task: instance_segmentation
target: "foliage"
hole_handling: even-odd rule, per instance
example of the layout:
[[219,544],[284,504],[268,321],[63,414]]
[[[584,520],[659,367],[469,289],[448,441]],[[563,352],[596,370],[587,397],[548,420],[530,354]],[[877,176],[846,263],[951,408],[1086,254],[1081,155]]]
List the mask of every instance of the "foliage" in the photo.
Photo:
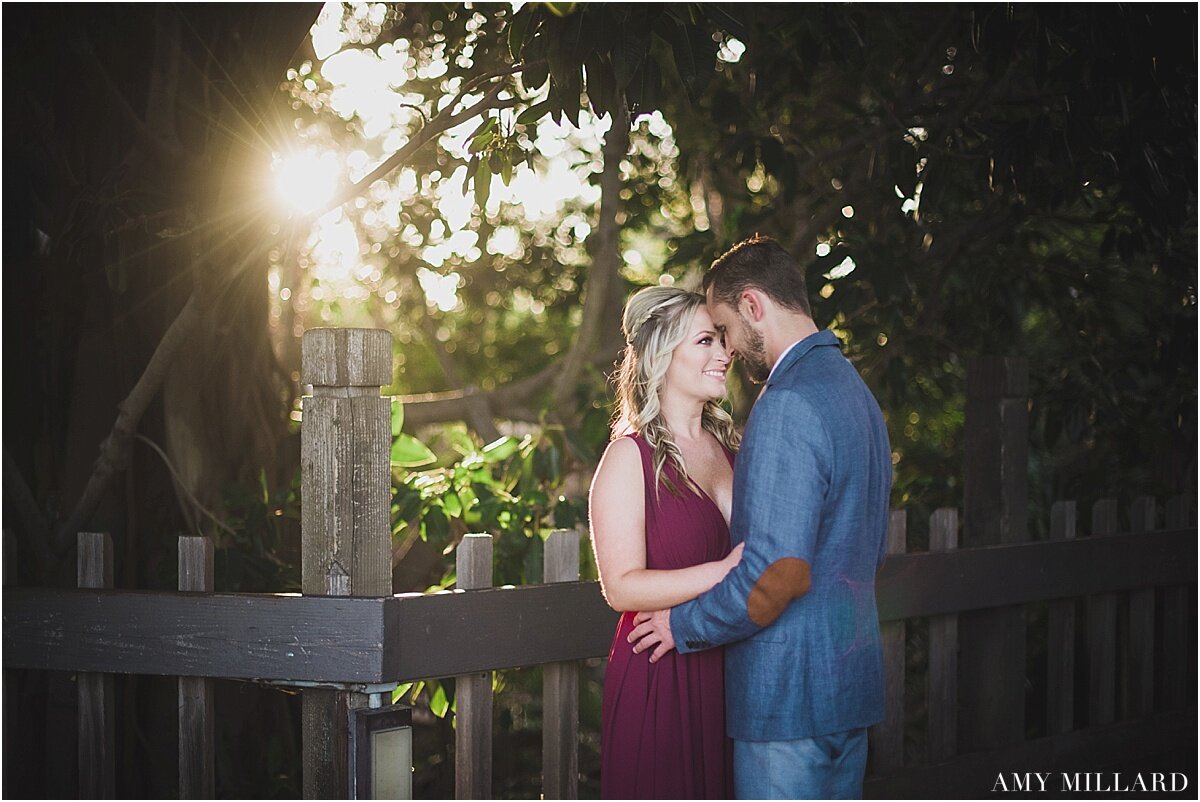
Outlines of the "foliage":
[[[397,401],[392,408],[393,497],[391,509],[395,548],[406,554],[413,539],[419,539],[448,558],[443,571],[426,591],[442,590],[455,584],[457,577],[452,561],[453,550],[467,532],[485,532],[493,535],[494,584],[533,584],[543,581],[543,540],[555,529],[572,529],[586,521],[586,498],[563,495],[570,456],[562,426],[547,425],[524,437],[504,436],[480,448],[464,428],[446,427],[432,433],[431,445],[446,456],[440,460],[424,442],[403,431],[403,405]],[[515,783],[509,792],[521,798],[537,788],[538,776],[526,774],[539,762],[541,721],[541,668],[493,672],[493,685],[500,724],[495,735],[501,754],[530,754],[514,761],[514,770],[504,774],[504,782]],[[433,679],[400,685],[393,693],[393,701],[405,701],[441,720],[456,709],[454,681]],[[439,766],[451,761],[449,733],[436,720],[431,726],[444,734],[414,754],[418,783],[427,795],[447,794],[451,789],[439,785]],[[594,564],[585,556],[583,578],[596,579]],[[583,722],[598,732],[599,720]]]
[[300,576],[297,548],[300,514],[300,473],[298,467],[289,485],[272,490],[268,486],[265,472],[260,474],[258,487],[253,490],[238,484],[226,484],[223,495],[225,515],[223,525],[214,538],[214,582],[217,592],[300,592]]
[[999,352],[1029,358],[1032,381],[1031,523],[1044,527],[1054,498],[1187,491],[1195,486],[1195,68],[1192,11],[1161,7],[1144,14],[1113,6],[1101,8],[990,5],[875,7],[767,6],[743,16],[744,56],[721,72],[698,104],[675,103],[665,112],[675,127],[681,175],[703,186],[707,221],[675,240],[667,269],[687,269],[756,229],[776,236],[806,263],[818,323],[832,327],[875,391],[887,415],[897,466],[895,501],[921,512],[962,503],[958,467],[966,356]]

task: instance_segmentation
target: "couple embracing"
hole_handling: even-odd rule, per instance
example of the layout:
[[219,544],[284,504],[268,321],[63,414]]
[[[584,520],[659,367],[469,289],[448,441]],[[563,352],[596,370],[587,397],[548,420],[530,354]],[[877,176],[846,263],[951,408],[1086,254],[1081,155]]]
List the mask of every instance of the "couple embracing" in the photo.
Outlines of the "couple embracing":
[[[867,727],[883,719],[883,668],[873,582],[884,555],[892,463],[886,428],[877,403],[829,331],[819,331],[812,319],[802,269],[776,241],[759,236],[740,243],[716,260],[703,279],[705,296],[663,286],[643,289],[628,300],[622,321],[627,344],[617,378],[618,420],[593,482],[590,500],[592,536],[605,596],[621,612],[604,681],[600,787],[603,798],[860,798],[867,753]],[[724,408],[725,376],[733,357],[742,360],[752,381],[763,385],[741,440]]]

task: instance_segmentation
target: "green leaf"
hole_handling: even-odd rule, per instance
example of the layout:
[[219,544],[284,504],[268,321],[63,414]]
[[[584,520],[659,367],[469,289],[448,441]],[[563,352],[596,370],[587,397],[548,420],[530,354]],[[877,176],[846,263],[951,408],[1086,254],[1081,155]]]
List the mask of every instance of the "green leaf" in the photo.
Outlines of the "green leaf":
[[561,468],[561,452],[555,445],[551,444],[546,448],[540,449],[534,453],[533,462],[534,475],[542,482],[557,483],[560,478]]
[[404,416],[403,403],[397,398],[391,398],[391,405],[390,414],[391,436],[394,438],[400,435],[402,431]]
[[532,24],[536,14],[536,9],[531,7],[528,11],[521,10],[525,13],[518,12],[514,17],[509,28],[508,45],[510,57],[514,62],[520,60],[522,51],[529,40],[530,34],[536,31],[537,26]]
[[649,113],[658,108],[661,92],[661,74],[657,63],[653,57],[647,57],[625,91],[631,112]]
[[516,452],[522,442],[514,437],[508,436],[500,438],[485,446],[481,453],[485,461],[489,463],[495,463],[504,460]]
[[491,178],[492,174],[487,161],[481,161],[478,166],[475,173],[474,194],[474,200],[478,207],[481,217],[485,214],[487,202],[490,195],[491,183]]
[[502,161],[501,170],[501,177],[503,182],[506,187],[510,184],[513,174],[513,163],[510,154],[505,153]]
[[449,520],[441,507],[434,506],[427,509],[422,519],[422,533],[423,539],[436,545],[444,542],[449,534]]
[[645,60],[650,48],[651,40],[651,29],[643,13],[635,13],[630,22],[621,26],[618,43],[611,53],[614,76],[618,87],[623,90],[627,87]]
[[450,518],[456,518],[461,516],[463,508],[462,501],[456,493],[452,492],[442,496],[442,505],[445,512]]
[[411,435],[404,433],[400,433],[393,442],[390,454],[390,461],[393,466],[406,467],[416,467],[436,462],[436,456],[420,441]]
[[525,66],[521,74],[521,82],[527,92],[531,93],[536,92],[544,86],[549,76],[549,65],[545,54],[550,44],[550,36],[547,32],[547,25],[543,25],[526,46],[524,54]]
[[471,141],[468,147],[469,152],[474,153],[480,153],[486,149],[493,141],[495,137],[495,129],[496,118],[490,116],[482,125]]
[[550,98],[539,103],[524,110],[517,118],[517,122],[524,125],[533,124],[538,121],[553,110],[554,105]]
[[444,686],[439,682],[433,693],[430,703],[430,711],[438,718],[444,718],[449,709],[449,705]]
[[663,18],[658,30],[671,45],[673,58],[686,92],[691,103],[695,104],[706,86],[713,76],[716,58],[717,46],[712,40],[700,27],[671,21]]
[[571,14],[575,11],[578,4],[574,2],[545,2],[544,6],[557,17],[565,17]]

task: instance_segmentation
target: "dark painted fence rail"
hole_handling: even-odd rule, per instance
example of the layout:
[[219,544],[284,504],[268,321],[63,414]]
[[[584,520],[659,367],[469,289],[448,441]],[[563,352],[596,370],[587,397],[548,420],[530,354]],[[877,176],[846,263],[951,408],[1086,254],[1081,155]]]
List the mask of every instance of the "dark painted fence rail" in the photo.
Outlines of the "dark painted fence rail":
[[[877,579],[877,599],[889,661],[889,719],[872,731],[872,772],[867,791],[877,795],[941,795],[937,789],[980,788],[991,767],[1024,757],[1061,762],[1087,755],[1094,762],[1107,748],[1127,750],[1130,737],[1149,750],[1196,721],[1186,684],[1194,651],[1197,533],[1191,501],[1177,498],[1168,505],[1169,529],[1096,535],[950,551],[935,542],[955,534],[957,511],[941,509],[932,518],[934,552],[890,554]],[[375,598],[253,594],[4,588],[3,667],[77,671],[101,678],[119,672],[369,687],[431,677],[466,676],[503,668],[572,662],[606,655],[616,620],[594,582],[569,581],[550,584]],[[1049,637],[1050,736],[1005,750],[959,756],[956,741],[956,687],[954,623],[960,613],[1002,605],[1031,605],[1050,603],[1050,627],[1063,626],[1055,614],[1084,622],[1086,649],[1076,656],[1073,637]],[[929,666],[925,704],[925,758],[914,765],[905,760],[906,703],[904,676],[905,623],[924,618],[929,621]],[[459,745],[464,765],[490,764],[490,732],[488,737]],[[1074,710],[1073,664],[1087,664],[1086,709]],[[1147,591],[1160,608],[1138,624],[1131,602]],[[577,685],[570,698],[557,698],[547,709],[576,722]],[[577,565],[580,534],[566,530],[554,534],[555,541],[573,545]],[[892,513],[893,545],[907,525],[903,510]],[[1100,501],[1095,514],[1102,530],[1115,505]],[[1133,624],[1150,627],[1140,638],[1129,638]],[[467,716],[473,703],[460,698],[458,716]],[[1145,697],[1150,705],[1134,709],[1128,700]],[[1134,508],[1143,511],[1152,500],[1140,498]],[[80,748],[97,741],[81,737]]]
[[[604,603],[596,582],[563,583],[381,598],[248,594],[188,593],[77,589],[4,588],[3,637],[4,667],[313,682],[377,684],[606,656],[617,617]],[[876,582],[881,622],[950,614],[991,607],[1182,584],[1195,581],[1197,553],[1195,528],[937,552],[890,555]]]
[[[543,664],[543,794],[546,799],[578,796],[579,660],[606,656],[616,621],[595,584],[578,582],[582,532],[558,530],[545,542],[545,585],[493,589],[491,536],[466,535],[457,552],[460,591],[390,597],[389,408],[379,389],[391,381],[391,336],[379,330],[318,329],[304,334],[302,375],[313,391],[302,400],[302,595],[212,594],[212,545],[203,537],[180,538],[178,593],[112,590],[112,546],[107,534],[80,533],[78,589],[14,588],[7,581],[16,556],[6,535],[3,604],[3,667],[76,673],[81,798],[114,796],[114,673],[178,676],[180,798],[211,798],[214,790],[212,678],[266,680],[302,688],[304,797],[339,798],[349,794],[348,713],[355,708],[379,705],[398,682],[435,677],[456,677],[456,797],[492,797],[492,670]],[[908,552],[908,517],[902,509],[890,515],[889,557],[876,581],[887,679],[887,717],[872,730],[868,796],[977,798],[993,793],[998,773],[1064,770],[1095,772],[1121,758],[1136,766],[1195,740],[1196,527],[1194,498],[1137,499],[1128,510],[1123,533],[1115,500],[1095,503],[1086,526],[1077,527],[1075,503],[1060,502],[1052,509],[1048,541],[1029,542],[1027,475],[1027,365],[1018,358],[979,358],[968,362],[963,514],[946,508],[931,515],[927,553]],[[1044,704],[1029,706],[1045,720],[1027,721],[1026,690],[1044,687]],[[14,688],[6,671],[5,698]],[[1194,772],[1194,747],[1185,770]]]

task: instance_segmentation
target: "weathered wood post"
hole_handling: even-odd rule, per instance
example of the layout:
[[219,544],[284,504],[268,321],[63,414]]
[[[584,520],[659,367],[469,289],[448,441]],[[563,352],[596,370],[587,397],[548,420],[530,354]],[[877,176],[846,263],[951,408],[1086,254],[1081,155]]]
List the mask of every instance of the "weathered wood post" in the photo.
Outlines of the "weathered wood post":
[[[493,712],[492,673],[488,671],[455,677],[455,718],[456,740],[455,763],[455,799],[492,799],[492,722]],[[491,534],[466,534],[456,550],[457,588],[463,590],[489,588],[493,586],[493,545]]]
[[[905,662],[906,622],[900,620],[883,623],[880,628],[884,667],[886,711],[884,720],[869,729],[869,770],[871,774],[887,774],[903,767],[905,702]],[[887,555],[903,555],[907,548],[907,510],[890,510],[887,544]]]
[[[391,595],[390,530],[389,400],[380,396],[380,388],[392,382],[391,334],[380,329],[314,329],[305,332],[302,342],[302,384],[312,386],[312,395],[304,397],[301,443],[302,481],[302,590],[305,595],[382,597]],[[340,690],[313,689],[304,691],[302,710],[304,775],[303,788],[305,798],[345,798],[348,794],[348,710],[368,705],[367,695]]]
[[[79,797],[90,799],[115,799],[115,703],[114,679],[112,674],[81,672],[77,674],[78,724]],[[81,588],[113,588],[113,547],[111,537],[106,533],[80,532],[77,536],[77,585]]]
[[[1028,540],[1028,363],[1024,358],[976,357],[968,361],[964,443],[964,515],[962,545],[967,547],[1022,543]],[[1025,638],[1024,614],[1020,605],[965,613],[959,617],[959,750],[964,752],[1019,744],[1024,736]]]
[[[579,663],[573,662],[547,663],[543,669],[543,799],[578,799],[578,765]],[[546,583],[579,581],[580,533],[570,529],[552,531],[545,543],[544,560],[544,579]]]
[[[178,783],[180,799],[215,799],[214,689],[212,679],[180,676],[178,680]],[[198,536],[181,536],[178,540],[178,569],[177,586],[179,591],[211,593],[214,589],[214,548],[211,538]]]

